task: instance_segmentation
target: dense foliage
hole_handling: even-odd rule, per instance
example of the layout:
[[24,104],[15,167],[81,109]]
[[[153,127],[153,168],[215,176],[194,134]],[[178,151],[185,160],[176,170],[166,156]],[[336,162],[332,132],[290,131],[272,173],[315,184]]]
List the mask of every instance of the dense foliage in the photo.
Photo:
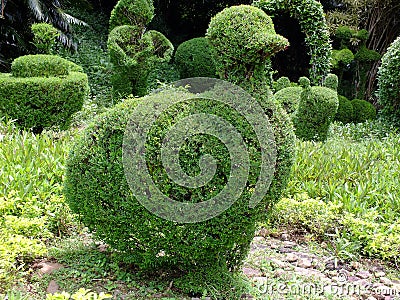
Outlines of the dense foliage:
[[379,70],[379,75],[378,79],[379,85],[379,103],[383,106],[382,114],[398,124],[400,124],[400,36],[390,46],[385,54],[382,59],[382,64]]
[[180,78],[203,77],[216,77],[216,70],[211,47],[208,40],[204,37],[200,37],[189,40],[181,44],[177,49],[174,57],[174,61],[176,66],[180,73]]
[[197,113],[211,114],[230,121],[243,137],[250,151],[251,168],[247,186],[234,204],[220,215],[199,223],[178,223],[163,219],[150,212],[139,203],[130,190],[125,176],[122,158],[124,131],[133,111],[140,102],[151,103],[156,107],[163,101],[179,98],[187,98],[190,94],[180,91],[166,91],[139,99],[129,99],[94,120],[74,146],[68,161],[65,188],[66,199],[72,210],[80,215],[84,224],[94,231],[97,236],[122,252],[126,259],[145,270],[166,267],[183,270],[187,274],[180,279],[175,279],[175,283],[184,290],[200,293],[209,285],[219,289],[223,286],[237,289],[231,293],[238,293],[239,289],[226,273],[230,271],[236,274],[248,252],[255,231],[256,221],[265,218],[265,209],[278,200],[283,184],[287,180],[291,163],[293,150],[289,144],[293,142],[290,123],[285,124],[272,102],[265,105],[266,112],[273,111],[274,115],[270,116],[275,128],[281,128],[281,132],[276,132],[279,161],[269,192],[259,205],[253,209],[249,207],[249,200],[259,172],[261,158],[257,138],[249,123],[243,120],[243,116],[220,102],[209,100],[188,100],[167,109],[157,120],[149,132],[151,136],[146,142],[146,159],[152,180],[158,185],[163,194],[177,201],[202,202],[215,197],[228,183],[230,170],[231,158],[225,144],[216,138],[206,134],[192,136],[181,146],[179,159],[183,169],[192,176],[199,172],[198,161],[204,154],[210,154],[218,160],[218,168],[215,175],[210,182],[200,188],[191,188],[176,184],[168,177],[160,157],[163,139],[173,125],[188,116]]
[[278,90],[274,95],[274,100],[283,106],[287,113],[291,115],[292,114],[297,111],[301,96],[303,90],[302,87],[296,86],[298,87],[289,87],[291,86]]
[[52,126],[58,126],[62,128],[66,128],[70,122],[72,114],[80,110],[88,94],[88,79],[86,74],[79,72],[81,68],[74,64],[56,56],[38,55],[40,56],[28,56],[18,58],[12,66],[12,74],[7,74],[0,76],[0,110],[2,114],[11,118],[17,120],[17,124],[23,128],[32,128],[34,132],[41,132],[44,128],[48,128]]
[[32,24],[31,29],[34,36],[33,41],[33,43],[37,49],[38,53],[49,54],[53,48],[56,43],[56,39],[59,35],[58,31],[56,28],[49,24],[45,23],[34,23],[36,24]]
[[115,27],[123,25],[127,25],[138,26],[142,31],[150,22],[154,16],[154,8],[152,0],[120,0],[113,9],[111,13],[110,22],[110,31],[114,29]]
[[116,27],[110,32],[108,42],[108,48],[110,55],[110,59],[114,66],[113,87],[114,98],[119,99],[130,94],[142,96],[147,94],[148,90],[148,77],[152,69],[158,64],[169,61],[172,57],[173,50],[173,46],[163,34],[153,30],[144,32],[141,28],[137,26],[124,25]]
[[0,165],[0,215],[0,292],[4,292],[29,271],[24,265],[47,253],[45,241],[53,237],[66,234],[72,222],[72,215],[63,200],[62,187],[65,160],[67,156],[68,144],[72,137],[68,132],[62,136],[57,136],[47,132],[40,135],[35,135],[29,132],[19,130],[11,122],[7,124],[0,120],[0,136],[8,138],[0,138],[0,159],[7,162]]
[[285,49],[288,45],[287,39],[275,33],[274,26],[271,18],[258,8],[246,5],[241,5],[228,8],[217,14],[211,21],[206,35],[215,49],[217,72],[221,79],[227,80],[233,83],[241,83],[247,81],[247,84],[259,83],[266,84],[271,81],[269,77],[267,66],[270,57],[276,53]]
[[351,101],[351,102],[353,109],[353,122],[358,123],[364,122],[367,120],[372,120],[376,118],[376,110],[374,106],[372,104],[365,100],[357,99],[355,99]]
[[335,116],[335,121],[337,121],[342,122],[344,125],[353,121],[354,112],[353,114],[353,106],[351,101],[344,96],[340,95],[338,97],[339,103],[337,112]]
[[337,111],[338,105],[338,97],[336,89],[331,87],[337,87],[337,79],[336,75],[329,74],[326,80],[329,87],[321,86],[315,86],[311,87],[308,78],[301,78],[299,82],[303,88],[297,110],[292,117],[295,128],[296,136],[303,140],[325,141],[327,138],[329,127]]
[[32,55],[22,56],[14,60],[11,66],[11,72],[12,76],[17,77],[23,78],[30,77],[47,77],[62,76],[67,75],[71,72],[83,72],[81,67],[69,61],[58,56],[52,55],[42,55]]
[[114,72],[112,80],[113,88],[113,96],[117,100],[131,94],[141,96],[147,95],[148,90],[148,79],[150,72],[158,66],[171,60],[174,48],[170,41],[160,32],[153,30],[147,30],[146,25],[150,22],[154,15],[154,9],[152,1],[144,0],[130,1],[120,0],[115,7],[111,15],[110,22],[111,31],[109,35],[107,43],[111,61],[114,66]]
[[306,36],[306,43],[309,48],[309,53],[311,58],[310,65],[309,76],[313,84],[321,84],[324,78],[329,72],[331,67],[330,63],[331,47],[328,27],[325,18],[322,6],[320,2],[313,0],[298,0],[294,1],[276,0],[255,0],[253,5],[262,9],[268,14],[273,15],[286,10],[290,15],[298,20],[302,29]]

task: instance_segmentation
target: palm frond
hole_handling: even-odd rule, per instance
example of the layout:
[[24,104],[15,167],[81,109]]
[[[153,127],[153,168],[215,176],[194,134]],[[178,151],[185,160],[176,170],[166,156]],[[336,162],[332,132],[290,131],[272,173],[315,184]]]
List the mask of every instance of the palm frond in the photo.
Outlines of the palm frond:
[[28,5],[31,11],[34,15],[37,20],[42,21],[48,21],[48,19],[44,13],[43,12],[42,8],[42,4],[40,0],[28,0]]

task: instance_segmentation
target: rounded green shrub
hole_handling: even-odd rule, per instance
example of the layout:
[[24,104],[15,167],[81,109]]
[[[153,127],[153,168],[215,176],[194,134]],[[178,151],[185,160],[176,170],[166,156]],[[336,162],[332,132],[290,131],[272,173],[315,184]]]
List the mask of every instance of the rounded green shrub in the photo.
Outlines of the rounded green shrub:
[[292,119],[295,127],[295,132],[297,137],[303,140],[325,141],[327,138],[329,127],[334,118],[338,108],[338,98],[337,91],[329,87],[336,86],[337,86],[337,76],[332,74],[326,79],[328,87],[324,86],[305,86],[302,91],[297,111],[293,115]]
[[359,99],[355,99],[351,101],[351,103],[353,107],[353,122],[356,123],[360,123],[364,122],[368,120],[372,120],[376,118],[376,109],[370,102],[363,100]]
[[369,62],[378,61],[381,57],[381,55],[376,51],[368,49],[365,45],[364,45],[360,47],[360,48],[356,53],[354,57],[357,60],[361,62]]
[[338,109],[336,114],[335,117],[335,121],[337,121],[341,122],[345,124],[352,122],[353,118],[353,107],[352,102],[345,97],[340,95],[338,96],[339,104]]
[[381,65],[378,74],[378,91],[379,103],[382,107],[382,115],[399,125],[400,125],[400,37],[398,37],[389,47],[387,51],[383,56]]
[[289,78],[287,77],[281,77],[273,83],[273,85],[275,92],[277,92],[285,88],[287,88],[291,86],[291,83]]
[[[9,117],[16,120],[16,124],[25,129],[31,129],[36,133],[40,133],[44,128],[48,128],[52,126],[58,126],[65,129],[69,124],[72,114],[80,110],[89,91],[87,74],[74,71],[82,69],[79,66],[58,57],[53,57],[54,61],[48,56],[38,55],[39,57],[30,56],[27,58],[21,57],[15,60],[11,68],[13,73],[6,76],[0,76],[0,112]],[[47,67],[39,63],[43,57],[49,63]],[[15,74],[21,75],[19,78]],[[45,75],[40,77],[40,73]],[[29,62],[33,62],[31,66]]]
[[72,210],[80,216],[84,224],[94,231],[95,235],[118,251],[124,259],[144,270],[164,269],[176,271],[174,284],[188,292],[201,293],[205,290],[223,288],[218,284],[229,285],[230,292],[225,299],[238,299],[238,287],[233,280],[241,270],[243,261],[247,254],[256,228],[256,221],[264,219],[266,212],[280,197],[281,192],[287,182],[293,161],[294,142],[292,126],[284,112],[270,100],[261,103],[272,125],[277,146],[277,158],[274,177],[267,194],[255,208],[249,208],[249,200],[260,170],[260,146],[252,128],[240,113],[220,102],[199,97],[176,104],[166,109],[149,130],[145,148],[146,163],[152,180],[165,195],[177,201],[197,203],[205,201],[215,196],[225,187],[229,179],[231,165],[230,155],[225,145],[214,136],[203,134],[192,135],[181,145],[179,159],[182,168],[189,176],[195,176],[200,173],[199,160],[206,154],[212,155],[217,161],[218,168],[212,180],[199,188],[187,188],[172,181],[166,172],[161,157],[161,150],[164,138],[175,124],[190,115],[201,113],[214,115],[224,119],[233,125],[243,138],[248,148],[251,167],[246,187],[236,202],[222,214],[206,221],[195,223],[176,223],[156,216],[141,205],[130,190],[125,176],[122,157],[124,133],[133,111],[142,103],[157,107],[157,103],[192,96],[187,91],[172,89],[144,97],[127,99],[102,115],[98,116],[84,131],[71,150],[67,163],[65,187],[65,197]]
[[233,83],[240,83],[250,78],[255,82],[267,82],[268,74],[266,68],[266,63],[272,55],[286,48],[289,44],[286,38],[276,34],[272,20],[265,12],[258,8],[246,5],[228,7],[212,18],[206,35],[215,50],[217,72],[221,79],[225,79]]
[[350,27],[346,26],[340,26],[336,29],[335,33],[335,37],[342,40],[350,40],[355,32]]
[[15,77],[19,77],[23,78],[28,77],[47,77],[68,75],[70,71],[71,72],[83,72],[83,68],[77,65],[72,62],[58,56],[52,55],[39,54],[37,55],[30,55],[22,56],[17,58],[12,62],[11,69],[11,74]]
[[332,60],[331,60],[333,68],[338,69],[342,67],[343,65],[346,66],[351,63],[354,59],[355,58],[354,55],[350,49],[344,48],[346,49],[338,50],[333,50],[332,53]]
[[143,28],[150,23],[154,16],[154,6],[152,0],[119,0],[116,5],[113,9],[111,13],[110,20],[110,31],[114,29],[115,27],[125,25],[137,26]]
[[289,87],[282,89],[277,92],[274,94],[274,98],[277,103],[280,103],[287,113],[291,115],[292,114],[297,110],[300,100],[302,91],[302,87]]
[[36,23],[31,25],[31,30],[34,36],[33,43],[36,47],[39,53],[48,54],[49,54],[56,42],[56,38],[60,35],[57,29],[50,24],[46,23]]
[[212,48],[208,40],[203,37],[199,37],[187,41],[178,46],[174,58],[175,64],[180,73],[180,78],[203,77],[216,77],[216,69],[214,61],[212,52]]

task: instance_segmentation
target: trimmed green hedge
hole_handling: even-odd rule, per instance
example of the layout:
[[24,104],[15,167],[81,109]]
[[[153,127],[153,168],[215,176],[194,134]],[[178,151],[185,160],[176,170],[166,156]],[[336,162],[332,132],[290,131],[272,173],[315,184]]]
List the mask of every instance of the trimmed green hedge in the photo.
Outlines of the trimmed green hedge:
[[12,74],[5,74],[0,76],[0,112],[9,117],[16,120],[16,124],[25,129],[31,129],[36,133],[40,133],[44,128],[48,128],[52,126],[58,126],[64,129],[69,125],[72,114],[78,111],[82,108],[83,103],[89,92],[88,79],[86,74],[77,71],[82,71],[81,67],[57,56],[45,55],[29,55],[24,57],[20,57],[15,60],[12,65]]
[[148,90],[148,78],[152,69],[163,63],[168,63],[172,57],[174,48],[170,41],[162,34],[156,31],[152,30],[144,32],[140,27],[136,26],[123,25],[116,27],[110,32],[107,44],[111,61],[114,66],[114,73],[112,78],[113,92],[114,98],[118,100],[131,94],[141,96],[147,95]]
[[376,118],[376,109],[370,102],[363,100],[357,99],[355,99],[351,101],[351,103],[353,107],[353,122],[357,123],[361,123],[366,121],[368,120],[372,120]]
[[280,12],[288,12],[290,16],[298,20],[301,28],[306,37],[305,41],[309,49],[309,54],[311,58],[310,63],[311,67],[309,71],[309,76],[313,84],[322,84],[323,80],[328,74],[331,68],[331,61],[330,63],[332,49],[328,27],[322,5],[319,1],[313,0],[294,0],[290,1],[284,0],[254,0],[253,5],[263,10],[268,14],[272,16]]
[[384,55],[382,59],[382,63],[378,75],[378,88],[379,103],[382,107],[382,115],[388,118],[399,126],[400,126],[400,35],[389,47],[387,51]]
[[303,87],[299,105],[297,110],[293,115],[292,119],[295,127],[295,132],[297,137],[303,140],[325,141],[327,138],[329,127],[335,116],[338,106],[338,99],[337,90],[331,87],[337,87],[338,77],[330,73],[325,80],[325,84],[330,87],[322,86],[315,86],[311,87],[309,84],[310,81],[305,78],[301,78],[299,82]]
[[213,57],[212,51],[212,47],[207,39],[203,37],[199,37],[184,42],[178,47],[176,51],[174,60],[176,66],[180,73],[180,78],[203,77],[216,77],[216,69]]
[[218,76],[233,83],[241,83],[245,81],[249,84],[255,85],[258,83],[268,83],[271,71],[266,68],[270,61],[270,57],[276,53],[283,50],[289,45],[288,40],[280,35],[276,34],[272,20],[265,12],[258,8],[247,5],[239,5],[226,8],[211,19],[206,36],[216,51],[214,52]]
[[65,129],[69,124],[72,114],[80,110],[88,93],[88,79],[85,73],[72,72],[64,77],[51,77],[47,78],[41,77],[21,78],[17,78],[10,76],[4,77],[0,77],[0,111],[11,118],[16,119],[19,126],[26,129],[32,128],[34,132],[39,133],[45,128],[57,125]]
[[22,56],[17,58],[12,62],[11,69],[11,74],[15,77],[46,77],[67,75],[71,72],[83,72],[83,68],[65,59],[58,56],[52,55],[39,54],[37,55],[30,55]]

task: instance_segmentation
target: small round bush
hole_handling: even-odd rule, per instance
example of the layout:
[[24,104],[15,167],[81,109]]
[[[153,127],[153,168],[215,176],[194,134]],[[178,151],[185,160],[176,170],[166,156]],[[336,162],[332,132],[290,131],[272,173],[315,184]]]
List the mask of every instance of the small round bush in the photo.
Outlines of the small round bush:
[[339,39],[346,40],[350,40],[352,37],[354,33],[354,30],[353,30],[347,26],[340,26],[336,29],[335,36]]
[[55,55],[37,54],[39,55],[30,55],[22,56],[17,58],[12,62],[11,69],[11,74],[15,77],[19,77],[23,78],[28,77],[47,77],[68,75],[70,71],[71,72],[83,72],[83,68],[65,59]]
[[285,88],[287,88],[291,86],[291,83],[289,78],[287,77],[281,77],[273,83],[273,85],[275,92],[277,92]]
[[353,118],[353,106],[350,100],[343,96],[340,95],[338,96],[339,104],[337,112],[335,116],[335,121],[337,121],[341,122],[345,124],[352,122]]
[[343,66],[346,66],[351,63],[354,59],[355,58],[354,55],[350,49],[344,48],[346,49],[338,50],[333,50],[332,53],[332,60],[331,60],[333,68],[339,69],[340,68]]
[[208,40],[203,37],[198,37],[184,42],[177,48],[174,60],[176,66],[180,73],[180,78],[203,77],[216,77],[216,69],[214,61],[212,52],[212,48]]
[[116,5],[113,9],[111,13],[110,20],[110,31],[118,26],[126,25],[137,26],[143,28],[150,23],[154,16],[154,8],[152,0],[119,0]]
[[[325,141],[327,138],[329,127],[337,111],[338,105],[338,96],[336,90],[325,86],[304,86],[301,95],[297,111],[293,115],[292,119],[295,127],[296,136],[302,140]],[[329,86],[335,86],[337,81],[337,76],[332,74],[331,78],[327,81]]]
[[354,57],[357,60],[361,62],[369,62],[378,61],[381,57],[381,55],[376,51],[368,49],[365,45],[364,45],[360,47],[360,48],[356,53]]
[[361,123],[366,121],[368,120],[372,120],[376,118],[376,109],[370,102],[363,100],[357,99],[355,99],[351,101],[351,103],[353,107],[353,122],[357,123]]
[[56,42],[56,38],[60,35],[57,29],[52,26],[51,24],[43,23],[36,23],[31,25],[31,30],[34,36],[33,43],[36,47],[39,53],[48,54],[49,54]]
[[[145,147],[147,164],[152,180],[165,195],[179,201],[196,203],[206,201],[221,191],[229,179],[230,167],[230,156],[225,145],[218,139],[208,134],[198,134],[190,137],[181,145],[179,161],[183,170],[190,176],[194,176],[201,172],[199,165],[200,158],[206,154],[212,155],[218,162],[218,167],[212,180],[203,186],[196,188],[187,188],[172,181],[166,172],[160,154],[164,137],[170,131],[172,126],[189,115],[200,113],[215,115],[230,122],[243,137],[249,150],[251,166],[246,188],[237,201],[219,216],[199,223],[177,223],[157,217],[141,205],[130,190],[125,176],[122,157],[124,133],[130,117],[137,106],[142,103],[153,104],[155,108],[160,101],[172,101],[178,97],[182,99],[192,95],[185,91],[172,89],[141,98],[129,98],[95,119],[84,131],[71,150],[66,166],[65,194],[66,200],[72,210],[80,216],[82,221],[97,237],[116,249],[125,260],[138,266],[142,271],[160,269],[179,271],[174,283],[186,291],[200,293],[209,288],[221,288],[215,284],[231,280],[241,269],[242,263],[248,252],[256,227],[256,221],[265,218],[265,209],[271,207],[279,199],[282,189],[286,186],[293,160],[294,143],[292,126],[285,113],[270,101],[261,102],[273,126],[277,147],[277,161],[275,175],[266,197],[253,210],[249,206],[249,199],[259,173],[260,162],[259,145],[253,130],[240,113],[219,102],[200,98],[184,101],[165,110],[149,130]],[[225,299],[239,299],[238,295],[230,295]],[[238,288],[232,284],[232,293]]]
[[297,109],[300,101],[301,95],[303,89],[300,87],[288,87],[283,89],[282,89],[277,92],[274,94],[274,98],[276,102],[281,104],[287,113],[290,114],[294,113]]
[[400,37],[398,37],[389,47],[382,59],[382,63],[378,75],[378,91],[379,103],[382,107],[382,115],[386,117],[395,123],[400,126]]

